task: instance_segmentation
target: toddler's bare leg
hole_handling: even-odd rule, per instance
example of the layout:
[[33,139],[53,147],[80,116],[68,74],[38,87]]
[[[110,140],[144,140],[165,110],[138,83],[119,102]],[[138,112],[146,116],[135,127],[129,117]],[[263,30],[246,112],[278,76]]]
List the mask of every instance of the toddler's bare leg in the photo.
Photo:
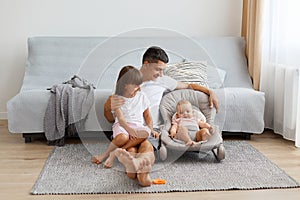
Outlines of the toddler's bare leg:
[[93,162],[96,164],[101,164],[105,158],[107,158],[109,156],[110,152],[114,151],[116,148],[124,146],[127,142],[128,142],[129,138],[126,134],[119,134],[113,139],[109,146],[104,153],[98,155],[93,157]]
[[111,168],[112,167],[116,156],[115,155],[115,150],[112,150],[114,151],[110,152],[109,156],[106,160],[103,165],[104,165],[105,168]]
[[[137,150],[135,146],[143,142],[149,135],[146,131],[136,131],[138,132],[138,136],[135,140],[129,139],[127,143],[120,147],[123,149],[125,149],[129,152],[137,152]],[[114,151],[112,151],[109,155],[108,159],[105,162],[103,167],[110,168],[112,167],[116,156]],[[128,176],[131,178],[136,177],[136,173],[130,173],[129,171]],[[133,156],[135,156],[134,154]]]
[[[109,155],[109,156],[104,163],[104,167],[107,168],[111,168],[113,166],[115,158],[116,158],[115,151],[117,150],[112,151]],[[134,158],[137,152],[137,148],[135,147],[130,147],[132,148],[128,148],[127,151],[132,154],[132,155]],[[131,177],[134,178],[136,177],[136,174],[132,173],[134,174],[128,176],[131,178]]]
[[139,140],[140,139],[147,139],[149,137],[149,133],[147,131],[143,130],[137,130]]
[[189,135],[188,130],[186,127],[180,126],[179,125],[175,138],[177,139],[185,142],[187,146],[192,146],[195,142],[191,139]]

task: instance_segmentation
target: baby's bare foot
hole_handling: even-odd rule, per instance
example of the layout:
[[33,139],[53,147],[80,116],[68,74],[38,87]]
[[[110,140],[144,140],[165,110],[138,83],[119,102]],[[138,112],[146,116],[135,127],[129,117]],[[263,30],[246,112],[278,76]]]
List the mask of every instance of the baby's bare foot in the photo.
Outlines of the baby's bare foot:
[[192,146],[196,143],[195,142],[191,140],[192,141],[188,141],[186,144],[186,146]]
[[215,129],[211,126],[209,129],[209,134],[212,135],[215,133]]
[[208,132],[210,131],[206,131],[202,136],[202,140],[205,141],[207,141],[211,136],[212,135]]

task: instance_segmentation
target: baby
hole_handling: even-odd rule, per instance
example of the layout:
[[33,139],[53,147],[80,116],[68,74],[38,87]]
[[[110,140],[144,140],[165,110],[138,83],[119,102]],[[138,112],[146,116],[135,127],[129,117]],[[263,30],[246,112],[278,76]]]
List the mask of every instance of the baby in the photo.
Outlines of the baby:
[[173,138],[180,140],[186,143],[187,146],[191,146],[195,144],[195,142],[205,141],[209,139],[211,135],[210,132],[213,132],[213,129],[211,125],[205,122],[205,120],[196,117],[192,106],[190,102],[186,100],[182,100],[177,103],[176,110],[178,112],[176,112],[172,119],[172,125],[170,129],[170,137]]

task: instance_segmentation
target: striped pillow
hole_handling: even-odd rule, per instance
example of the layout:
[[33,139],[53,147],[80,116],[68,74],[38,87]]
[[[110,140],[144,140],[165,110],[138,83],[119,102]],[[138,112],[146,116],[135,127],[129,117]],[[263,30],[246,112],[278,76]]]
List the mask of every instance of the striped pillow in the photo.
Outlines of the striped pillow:
[[173,78],[178,81],[188,83],[192,83],[201,85],[208,88],[207,73],[207,66],[204,62],[198,61],[200,62],[184,62],[180,63],[168,64],[165,70],[164,69],[164,74]]

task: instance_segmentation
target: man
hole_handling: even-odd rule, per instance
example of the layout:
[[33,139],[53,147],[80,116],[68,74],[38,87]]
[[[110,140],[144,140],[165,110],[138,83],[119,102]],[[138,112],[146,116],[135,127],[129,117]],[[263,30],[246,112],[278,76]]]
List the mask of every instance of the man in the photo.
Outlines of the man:
[[[160,124],[159,113],[159,104],[165,91],[172,91],[176,89],[190,89],[197,90],[209,95],[210,107],[216,106],[217,111],[219,105],[218,100],[214,93],[208,89],[202,86],[194,84],[189,84],[177,81],[172,78],[167,76],[163,76],[163,71],[166,67],[166,63],[168,63],[169,59],[165,51],[159,47],[154,46],[147,49],[143,56],[142,65],[140,70],[143,75],[143,84],[141,85],[141,89],[146,95],[150,101],[150,110],[153,120],[153,128],[159,129]],[[116,154],[118,159],[125,167],[128,177],[133,178],[137,178],[139,182],[142,186],[151,186],[151,179],[149,175],[155,160],[154,149],[158,147],[158,140],[151,137],[143,141],[137,146],[136,141],[131,140],[125,145],[126,147],[122,149],[117,149]],[[124,103],[124,99],[117,96],[117,95],[113,95],[105,102],[104,115],[109,122],[114,122],[114,117],[113,112]],[[112,142],[118,146],[117,144],[123,144],[116,137]],[[131,150],[129,151],[137,152],[134,157],[130,152],[123,149]]]

